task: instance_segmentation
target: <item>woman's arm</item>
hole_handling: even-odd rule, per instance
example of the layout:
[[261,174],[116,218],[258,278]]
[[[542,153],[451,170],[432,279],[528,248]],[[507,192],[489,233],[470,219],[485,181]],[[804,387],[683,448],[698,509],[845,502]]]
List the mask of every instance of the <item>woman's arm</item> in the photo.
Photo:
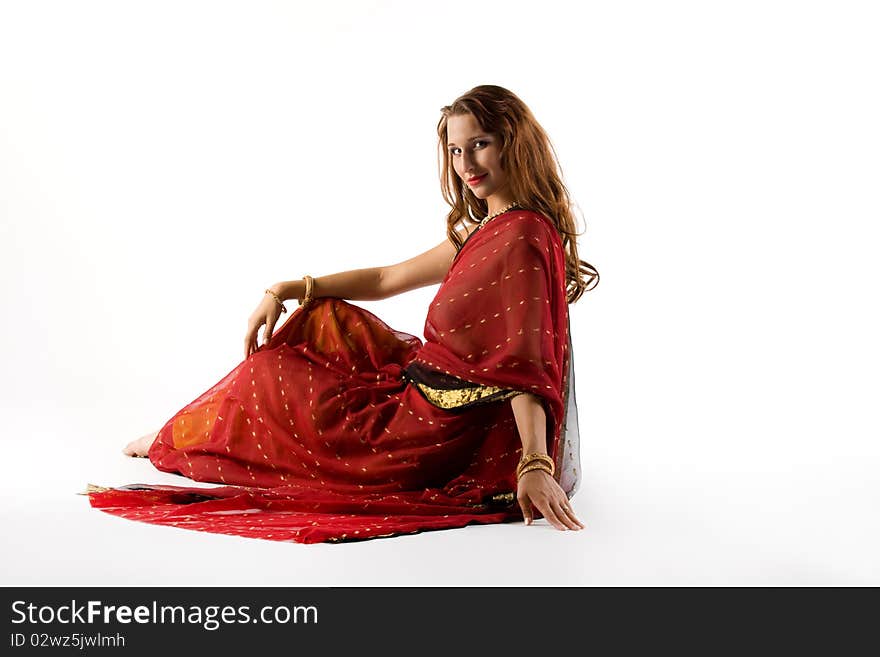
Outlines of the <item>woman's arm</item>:
[[[389,266],[358,269],[314,278],[313,297],[334,297],[355,300],[380,300],[428,285],[440,283],[448,271],[456,253],[454,245],[447,239],[434,247],[408,260]],[[277,283],[269,288],[283,299],[301,299],[304,295],[305,282],[302,279]],[[468,234],[459,228],[459,235],[464,239]]]
[[547,453],[546,440],[546,413],[540,398],[530,393],[525,393],[514,396],[510,401],[523,447],[522,455],[534,453]]
[[[338,273],[313,278],[313,297],[333,297],[356,300],[375,300],[383,298],[380,291],[383,267],[373,267],[346,271]],[[275,283],[270,289],[283,299],[303,299],[305,292],[305,283],[303,279]]]
[[[517,482],[517,500],[522,510],[526,524],[532,524],[534,506],[550,524],[561,530],[579,530],[585,527],[574,513],[563,490],[552,476],[544,470],[533,470],[523,474]],[[546,413],[540,398],[530,393],[523,393],[512,398],[511,403],[519,432],[523,445],[523,455],[533,453],[546,453]]]

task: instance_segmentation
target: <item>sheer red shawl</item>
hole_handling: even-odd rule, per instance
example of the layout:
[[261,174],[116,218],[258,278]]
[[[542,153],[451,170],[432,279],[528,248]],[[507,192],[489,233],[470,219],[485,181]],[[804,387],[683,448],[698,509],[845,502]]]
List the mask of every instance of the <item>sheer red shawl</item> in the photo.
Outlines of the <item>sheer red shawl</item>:
[[565,259],[560,236],[554,225],[540,214],[524,210],[505,213],[471,235],[457,256],[429,309],[424,329],[426,342],[415,359],[430,367],[482,385],[503,387],[533,394],[542,398],[547,416],[547,452],[558,447],[563,422],[568,366],[568,305],[566,296]]
[[[136,484],[111,488],[88,486],[90,504],[108,513],[140,521],[212,532],[303,543],[348,541],[486,523],[523,520],[515,495],[515,468],[522,448],[509,400],[510,395],[526,391],[539,397],[547,415],[547,449],[556,462],[559,480],[569,363],[565,260],[560,236],[551,222],[536,212],[517,210],[500,215],[468,237],[431,302],[424,327],[425,340],[391,329],[375,315],[345,300],[326,297],[295,311],[264,347],[237,365],[225,378],[167,420],[148,455],[155,467],[199,481],[227,484],[209,488]],[[436,373],[445,383],[435,388],[416,383],[408,373]]]

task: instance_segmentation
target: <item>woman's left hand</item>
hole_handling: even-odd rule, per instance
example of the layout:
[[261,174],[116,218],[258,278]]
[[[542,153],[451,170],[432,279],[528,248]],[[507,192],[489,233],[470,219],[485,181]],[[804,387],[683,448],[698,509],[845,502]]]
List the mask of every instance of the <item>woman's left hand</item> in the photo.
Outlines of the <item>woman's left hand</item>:
[[519,480],[517,490],[517,500],[522,510],[526,524],[531,524],[533,520],[533,506],[554,526],[560,530],[578,530],[586,527],[576,518],[566,495],[553,477],[546,471],[538,469],[525,473]]

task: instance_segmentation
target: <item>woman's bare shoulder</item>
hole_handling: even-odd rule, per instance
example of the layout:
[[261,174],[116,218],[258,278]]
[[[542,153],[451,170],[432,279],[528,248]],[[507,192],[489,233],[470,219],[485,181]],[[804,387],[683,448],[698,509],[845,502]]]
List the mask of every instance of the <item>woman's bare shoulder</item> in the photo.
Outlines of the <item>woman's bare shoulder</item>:
[[[461,241],[462,246],[471,234],[476,229],[476,225],[467,225],[460,223],[452,230],[457,234]],[[460,246],[456,246],[455,249],[458,250],[462,247]],[[451,238],[448,243],[452,244]]]
[[466,239],[475,229],[477,225],[468,225],[461,223],[459,223],[457,228],[454,229],[457,234],[463,239]]

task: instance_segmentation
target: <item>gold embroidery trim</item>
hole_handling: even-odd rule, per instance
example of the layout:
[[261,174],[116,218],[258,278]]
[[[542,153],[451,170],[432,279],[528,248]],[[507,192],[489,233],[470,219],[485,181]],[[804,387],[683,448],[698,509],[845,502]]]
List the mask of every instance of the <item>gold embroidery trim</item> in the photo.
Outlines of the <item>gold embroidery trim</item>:
[[111,488],[88,483],[85,491],[77,494],[80,495],[87,495],[91,493],[102,492],[109,490]]
[[490,386],[482,386],[450,390],[434,388],[420,382],[412,381],[421,390],[429,401],[436,406],[446,409],[459,407],[479,400],[491,395],[495,395],[506,391],[507,394],[498,395],[497,399],[502,400],[522,393],[517,390],[508,390],[502,387]]

